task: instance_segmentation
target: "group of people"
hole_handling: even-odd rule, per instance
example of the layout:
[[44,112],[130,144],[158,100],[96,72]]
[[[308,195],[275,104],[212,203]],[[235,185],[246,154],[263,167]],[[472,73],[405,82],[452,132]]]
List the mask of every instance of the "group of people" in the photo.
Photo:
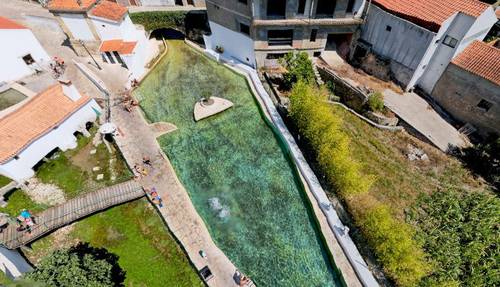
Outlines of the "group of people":
[[50,67],[55,77],[55,78],[59,78],[64,72],[66,68],[65,63],[63,59],[56,56],[55,56],[52,63],[50,63]]
[[156,189],[154,186],[151,190],[147,190],[151,198],[151,201],[156,205],[161,208],[163,207],[163,201],[162,199],[156,190]]
[[148,169],[145,167],[148,166],[152,169],[153,167],[151,160],[149,156],[144,156],[142,161],[142,165],[137,163],[136,162],[133,168],[136,179],[140,177],[141,176],[147,176],[149,173]]
[[125,99],[123,103],[125,110],[130,113],[133,109],[134,107],[138,106],[138,102],[136,100],[132,99]]

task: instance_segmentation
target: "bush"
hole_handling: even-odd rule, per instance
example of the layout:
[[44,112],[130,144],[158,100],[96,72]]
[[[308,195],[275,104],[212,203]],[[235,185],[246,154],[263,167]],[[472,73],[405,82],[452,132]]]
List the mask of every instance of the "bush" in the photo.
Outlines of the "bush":
[[301,81],[308,83],[314,83],[315,79],[312,63],[307,53],[303,52],[296,53],[290,52],[280,59],[280,63],[287,69],[287,72],[283,75],[284,79],[284,85],[287,90],[291,89],[296,82]]
[[304,136],[316,153],[316,158],[328,181],[335,187],[336,191],[344,197],[355,194],[364,193],[369,190],[371,183],[371,179],[361,176],[360,171],[360,166],[351,158],[349,148],[349,139],[345,133],[341,131],[341,120],[333,114],[333,111],[325,101],[328,93],[323,89],[318,89],[311,85],[303,81],[299,81],[293,88],[290,98],[290,115],[299,129],[299,132]]
[[295,84],[290,97],[290,116],[297,126],[301,135],[306,139],[314,152],[318,163],[329,184],[333,186],[339,195],[346,200],[350,208],[353,212],[356,223],[360,227],[388,275],[396,281],[399,286],[414,286],[428,272],[429,268],[421,248],[413,238],[414,233],[410,226],[393,218],[387,207],[377,204],[367,204],[370,197],[367,193],[372,183],[372,178],[361,176],[359,164],[354,161],[349,150],[349,138],[342,130],[342,121],[325,101],[327,92],[304,82],[300,81]]
[[350,201],[354,211],[356,223],[361,229],[364,236],[374,251],[379,261],[382,263],[385,273],[396,282],[398,286],[415,286],[419,283],[421,279],[429,273],[431,266],[427,261],[424,253],[422,249],[414,238],[415,233],[411,226],[403,222],[396,220],[392,215],[388,207],[379,203],[370,202],[369,196],[358,197],[355,202]]
[[451,190],[437,191],[430,195],[425,195],[421,197],[408,215],[408,220],[418,227],[418,235],[424,244],[424,249],[436,263],[436,267],[431,275],[423,280],[422,286],[435,286],[439,285],[458,286],[500,286],[500,268],[498,262],[500,255],[500,239],[499,235],[500,209],[500,199],[494,196],[478,193],[461,193]]
[[465,164],[465,165],[476,173],[482,176],[494,186],[499,193],[500,191],[500,137],[492,137],[484,143],[476,145],[475,146],[463,149],[458,155]]
[[153,11],[149,12],[145,12],[131,13],[130,17],[133,23],[142,25],[148,31],[152,31],[158,29],[165,28],[165,29],[169,28],[176,29],[183,31],[185,30],[185,20],[187,12],[185,11]]
[[368,107],[369,110],[373,112],[382,112],[384,109],[384,98],[383,94],[379,92],[375,92],[369,96],[367,103]]
[[125,273],[118,265],[118,257],[104,249],[92,247],[85,243],[68,249],[57,250],[41,260],[34,271],[26,274],[26,279],[45,284],[49,286],[63,286],[67,287],[78,286],[88,286],[92,287],[111,286],[122,286],[125,278]]

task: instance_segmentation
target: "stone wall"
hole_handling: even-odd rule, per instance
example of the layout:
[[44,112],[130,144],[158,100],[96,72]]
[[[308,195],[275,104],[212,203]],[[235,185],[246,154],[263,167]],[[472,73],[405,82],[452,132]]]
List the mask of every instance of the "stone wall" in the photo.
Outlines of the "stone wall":
[[342,102],[346,103],[350,107],[357,111],[362,111],[364,104],[368,98],[369,93],[349,83],[337,75],[332,71],[323,67],[318,66],[318,70],[324,82],[326,83],[330,81],[334,83],[335,87],[334,90],[334,94],[341,97]]
[[[435,87],[431,96],[434,100],[457,120],[463,123],[469,123],[478,129],[478,133],[483,136],[487,136],[490,133],[500,134],[500,86],[483,78],[473,74],[451,63],[450,63]],[[488,110],[477,106],[482,99],[492,104],[491,108]]]

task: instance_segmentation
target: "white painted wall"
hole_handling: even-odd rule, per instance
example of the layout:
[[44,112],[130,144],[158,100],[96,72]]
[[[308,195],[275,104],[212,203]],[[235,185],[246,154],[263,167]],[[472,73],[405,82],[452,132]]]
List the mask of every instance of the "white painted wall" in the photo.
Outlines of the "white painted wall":
[[135,79],[139,79],[143,76],[146,71],[145,65],[147,64],[146,62],[147,56],[149,49],[149,42],[144,33],[144,31],[140,30],[136,30],[136,38],[137,44],[132,54],[128,55],[121,55],[123,60],[127,66],[130,72],[129,79],[131,81]]
[[140,0],[142,6],[175,6],[175,0]]
[[441,41],[444,37],[450,26],[453,22],[457,14],[455,14],[442,23],[441,27],[437,34],[432,38],[431,43],[427,48],[424,56],[419,63],[417,68],[414,73],[412,78],[406,87],[406,90],[409,90],[414,87],[417,82],[425,72],[434,54],[439,46]]
[[[386,12],[374,5],[372,5],[370,9],[367,21],[363,26],[362,31],[361,38],[372,45],[373,51],[377,54],[395,61],[404,66],[410,69],[415,70],[423,57],[435,34],[432,32],[410,22]],[[386,30],[387,25],[391,27],[391,31]]]
[[213,33],[208,37],[204,37],[207,49],[215,50],[216,46],[221,46],[224,50],[224,56],[233,58],[252,67],[255,67],[255,60],[254,43],[252,39],[244,34],[230,30],[214,22],[209,21],[210,28]]
[[458,48],[457,48],[453,57],[457,56],[460,53],[474,40],[483,40],[493,26],[498,20],[492,7],[490,7],[481,14],[467,32],[463,38]]
[[18,250],[10,250],[4,247],[0,247],[0,270],[3,272],[11,279],[17,278],[23,275],[24,273],[32,271],[33,269],[29,263],[28,263],[24,257],[22,257]]
[[[47,66],[51,59],[34,35],[29,29],[5,29],[0,31],[0,42],[2,43],[0,46],[0,82],[13,81],[31,74],[35,72],[35,68],[40,69],[40,66]],[[22,57],[30,53],[36,63],[30,66],[26,65],[22,58]]]
[[[418,80],[417,85],[425,91],[426,93],[431,94],[435,85],[453,57],[459,45],[466,33],[475,21],[475,18],[461,13],[458,13],[453,20],[441,39],[439,44],[428,64],[421,78]],[[458,40],[458,45],[454,48],[442,44],[442,42],[446,36],[450,36]],[[442,26],[440,30],[444,28]]]
[[61,19],[69,30],[75,39],[87,41],[94,41],[96,40],[93,35],[85,19],[84,15],[78,14],[59,14]]
[[18,159],[13,158],[4,163],[0,164],[0,174],[8,177],[18,182],[22,182],[35,174],[32,167],[50,152],[56,148],[63,150],[71,149],[77,146],[76,138],[72,133],[83,130],[87,122],[93,122],[98,118],[94,110],[101,110],[98,104],[93,99],[78,110],[55,129],[52,130],[29,145],[19,154]]
[[127,14],[122,21],[118,22],[113,21],[106,19],[92,16],[91,21],[93,22],[97,32],[102,41],[109,40],[118,39],[122,39],[125,41],[137,41],[137,36],[136,32],[137,30],[135,26],[132,22],[128,14]]

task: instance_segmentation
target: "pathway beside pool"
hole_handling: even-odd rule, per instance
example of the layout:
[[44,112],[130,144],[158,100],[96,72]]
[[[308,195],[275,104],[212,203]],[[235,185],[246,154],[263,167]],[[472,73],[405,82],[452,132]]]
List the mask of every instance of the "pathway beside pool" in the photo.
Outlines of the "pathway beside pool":
[[[163,200],[164,206],[158,209],[171,231],[184,248],[197,271],[208,265],[214,277],[206,282],[210,286],[237,286],[233,278],[236,269],[234,265],[214,243],[203,221],[196,211],[187,192],[179,181],[169,160],[162,152],[154,134],[138,109],[134,109],[130,114],[119,105],[112,108],[112,120],[118,127],[121,135],[114,137],[129,166],[133,166],[137,163],[142,163],[142,156],[149,156],[153,165],[153,171],[147,176],[140,180],[145,188],[155,187]],[[199,253],[200,249],[206,253],[206,259],[201,257]]]

